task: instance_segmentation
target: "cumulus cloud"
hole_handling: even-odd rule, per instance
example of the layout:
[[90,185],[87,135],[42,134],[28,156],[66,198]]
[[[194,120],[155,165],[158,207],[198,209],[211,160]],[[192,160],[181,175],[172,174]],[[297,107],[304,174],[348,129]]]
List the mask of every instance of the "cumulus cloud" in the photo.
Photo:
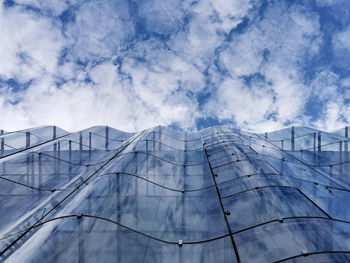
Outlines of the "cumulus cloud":
[[[265,128],[274,127],[280,127],[289,120],[294,120],[303,113],[303,107],[311,91],[305,83],[300,65],[307,58],[317,53],[321,42],[320,28],[317,14],[310,12],[306,12],[302,6],[296,5],[289,7],[282,2],[277,2],[273,5],[269,6],[263,18],[249,27],[245,32],[236,36],[234,40],[227,45],[220,54],[221,67],[225,68],[229,73],[229,77],[219,87],[217,94],[217,100],[222,102],[217,104],[208,104],[212,116],[217,114],[220,118],[233,119],[241,126],[248,128],[255,128],[257,123],[266,123]],[[237,81],[237,79],[250,79],[255,75],[261,76],[263,83],[262,88],[254,82]]]
[[45,1],[35,0],[16,0],[15,2],[20,5],[38,9],[39,10],[44,13],[49,13],[47,14],[57,16],[59,15],[65,10],[69,7],[69,5],[68,1],[62,0],[49,0]]
[[333,6],[339,4],[343,4],[347,3],[346,0],[316,0],[316,4],[321,7],[327,6],[330,7],[328,6]]
[[64,33],[67,38],[71,40],[71,45],[68,50],[66,57],[68,59],[77,59],[85,63],[88,63],[94,60],[107,59],[116,54],[128,44],[132,39],[134,28],[129,15],[128,5],[126,1],[89,1],[72,10],[74,19],[68,22],[65,28]]
[[2,7],[0,11],[0,32],[1,36],[0,47],[0,76],[3,78],[16,78],[21,82],[25,82],[44,74],[55,74],[59,51],[65,46],[65,39],[61,36],[60,31],[50,20],[38,15],[26,11],[21,7],[16,7],[6,10]]
[[[175,124],[184,129],[195,129],[198,119],[214,119],[219,122],[233,123],[242,128],[268,131],[292,124],[309,124],[314,117],[304,106],[311,101],[322,103],[321,113],[313,123],[320,127],[330,128],[344,124],[350,117],[346,90],[350,85],[349,77],[338,69],[347,68],[350,55],[349,24],[334,32],[325,32],[320,12],[310,5],[297,2],[269,1],[264,5],[254,0],[225,1],[221,0],[182,1],[176,0],[127,1],[123,0],[113,1],[64,1],[16,0],[0,3],[0,96],[1,128],[14,129],[46,124],[55,124],[72,131],[98,124],[106,124],[129,131],[138,130],[159,124],[164,125]],[[334,1],[315,1],[318,6],[338,6],[340,0]],[[323,51],[332,52],[333,61],[323,61]],[[330,33],[329,47],[325,46]]]
[[349,112],[349,107],[345,106],[344,106],[343,102],[340,98],[335,101],[328,101],[325,105],[323,111],[323,118],[319,119],[315,124],[315,126],[321,129],[331,131],[331,130],[335,130],[335,126],[337,128],[345,126],[346,124],[344,117],[350,117]]
[[350,33],[350,26],[343,31],[339,32],[338,33],[334,35],[333,40],[333,46],[335,50],[341,49],[350,50],[350,37],[349,39]]

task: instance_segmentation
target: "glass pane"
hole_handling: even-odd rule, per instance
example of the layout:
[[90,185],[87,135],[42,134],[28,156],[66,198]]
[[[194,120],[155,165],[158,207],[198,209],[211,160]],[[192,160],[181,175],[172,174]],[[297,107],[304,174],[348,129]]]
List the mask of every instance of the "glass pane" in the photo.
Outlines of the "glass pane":
[[208,242],[197,244],[185,244],[181,247],[176,243],[166,243],[152,239],[113,223],[103,220],[84,216],[83,218],[72,217],[54,220],[41,226],[27,241],[8,258],[6,262],[41,262],[44,258],[46,262],[138,262],[164,262],[171,259],[171,262],[211,262],[218,260],[221,262],[236,262],[230,238],[224,238]]
[[281,219],[286,217],[305,216],[320,216],[327,217],[324,213],[303,196],[300,192],[295,189],[279,187],[267,187],[252,190],[226,197],[222,200],[225,210],[231,211],[227,217],[232,231],[236,231],[263,223],[268,221]]
[[296,219],[286,220],[281,223],[275,222],[242,232],[235,235],[235,239],[237,243],[238,251],[241,258],[242,262],[257,262],[261,263],[268,262],[272,262],[299,255],[322,251],[350,251],[350,224],[322,219],[309,219]]

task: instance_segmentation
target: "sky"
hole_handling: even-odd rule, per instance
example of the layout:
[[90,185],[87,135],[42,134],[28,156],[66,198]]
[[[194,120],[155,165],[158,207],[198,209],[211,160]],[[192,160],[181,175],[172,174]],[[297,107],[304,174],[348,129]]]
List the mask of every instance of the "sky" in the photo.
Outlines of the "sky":
[[335,130],[350,123],[350,0],[172,0],[71,0],[0,0],[0,129],[14,130],[43,125],[56,125],[71,132],[96,125],[108,125],[124,131],[137,131],[157,125],[165,125],[180,129],[191,131],[215,125],[231,125],[238,128],[263,132],[293,125],[304,125],[326,130]]

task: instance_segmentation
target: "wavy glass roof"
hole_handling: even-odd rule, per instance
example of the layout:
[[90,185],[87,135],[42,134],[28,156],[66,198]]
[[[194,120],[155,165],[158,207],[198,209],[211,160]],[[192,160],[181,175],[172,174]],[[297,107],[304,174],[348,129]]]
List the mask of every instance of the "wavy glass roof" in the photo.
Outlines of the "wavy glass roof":
[[211,127],[195,133],[186,133],[159,126],[137,133],[127,133],[108,127],[97,126],[75,133],[69,133],[52,125],[13,132],[0,132],[0,261],[9,262],[259,262],[350,262],[350,184],[348,144],[348,128],[330,133],[304,127],[293,127],[264,134],[255,134],[228,127]]

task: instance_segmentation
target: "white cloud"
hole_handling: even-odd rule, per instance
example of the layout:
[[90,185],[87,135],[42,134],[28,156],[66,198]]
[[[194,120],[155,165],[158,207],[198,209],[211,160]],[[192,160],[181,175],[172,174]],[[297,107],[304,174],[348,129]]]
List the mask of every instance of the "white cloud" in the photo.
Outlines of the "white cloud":
[[170,32],[182,30],[181,29],[184,23],[183,20],[183,16],[185,15],[185,11],[183,8],[183,1],[179,0],[170,0],[166,1],[160,0],[150,0],[148,1],[141,1],[137,11],[138,18],[140,19],[138,26],[144,27],[148,32],[167,35]]
[[344,68],[349,68],[350,64],[350,34],[350,26],[346,26],[342,31],[337,32],[336,31],[332,37],[332,45],[334,57],[335,57],[334,64],[339,67]]
[[133,58],[126,59],[122,65],[122,71],[132,77],[132,84],[133,96],[141,101],[146,108],[151,109],[153,117],[162,124],[170,124],[173,122],[179,123],[181,127],[186,128],[193,127],[195,118],[199,116],[195,99],[187,96],[187,92],[195,93],[201,90],[204,86],[204,79],[202,73],[198,71],[195,67],[175,55],[171,52],[164,50],[158,50],[155,52],[149,51],[144,58],[147,60],[141,62]]
[[310,86],[311,86],[314,96],[316,96],[321,100],[333,100],[337,98],[339,96],[338,89],[339,76],[331,71],[329,70],[324,70],[321,72],[319,72],[313,81]]
[[316,0],[316,4],[321,7],[330,6],[331,6],[339,4],[346,4],[348,3],[347,0]]
[[[167,50],[153,50],[154,42],[141,44],[134,48],[143,54],[144,63],[137,62],[137,52],[131,52],[129,58],[125,58],[123,64],[123,74],[129,74],[132,79],[131,83],[117,73],[121,66],[111,64],[108,60],[117,53],[133,29],[126,7],[100,1],[87,3],[77,10],[76,22],[66,27],[65,38],[61,34],[60,29],[55,27],[48,19],[26,11],[20,7],[3,10],[1,21],[6,32],[1,32],[8,37],[3,42],[2,57],[8,56],[8,65],[2,64],[3,78],[14,78],[26,81],[33,78],[30,88],[20,93],[12,93],[11,90],[2,91],[3,96],[0,107],[5,125],[9,130],[42,124],[55,124],[69,130],[75,130],[98,124],[107,124],[125,130],[132,131],[160,124],[167,125],[178,123],[181,127],[190,128],[194,126],[194,121],[198,115],[197,104],[194,97],[188,96],[187,92],[198,92],[204,87],[203,75],[191,64]],[[58,56],[65,45],[72,46],[70,59],[62,64],[58,64]],[[30,64],[25,68],[25,63],[17,58],[19,52],[25,52],[30,59]],[[75,63],[74,56],[89,63],[86,68]],[[107,62],[95,65],[91,62],[95,59],[108,58]],[[66,81],[60,88],[56,88],[57,77]],[[15,38],[10,37],[12,31],[18,31]],[[92,82],[85,82],[89,77]],[[30,67],[26,74],[23,72]],[[114,12],[118,7],[118,14]],[[27,25],[21,28],[21,24]]]
[[343,100],[339,99],[335,101],[330,101],[326,104],[325,105],[323,114],[321,119],[317,120],[315,124],[319,129],[328,131],[332,130],[336,130],[341,128],[345,126],[346,122],[341,117],[345,115],[345,116],[349,118],[350,117],[349,110],[345,105],[344,107]]
[[267,89],[254,91],[246,87],[245,86],[240,79],[230,79],[225,80],[219,87],[217,91],[217,98],[210,101],[210,110],[215,111],[220,118],[225,119],[230,119],[234,113],[235,119],[239,126],[247,125],[249,123],[255,123],[267,117],[266,115],[270,113],[273,102],[273,94]]
[[336,52],[341,52],[345,50],[350,50],[350,26],[343,31],[339,32],[333,36],[333,42],[332,40],[333,48],[334,48]]
[[302,70],[299,66],[305,58],[318,52],[321,41],[317,14],[307,12],[297,5],[287,8],[283,3],[279,2],[270,6],[262,20],[254,24],[244,33],[236,37],[219,56],[223,67],[228,70],[232,78],[249,77],[258,73],[265,78],[264,94],[257,96],[254,83],[250,88],[236,81],[229,85],[224,84],[220,86],[218,93],[218,100],[222,102],[215,107],[211,103],[209,111],[213,115],[225,112],[218,117],[229,119],[233,118],[238,124],[248,128],[254,127],[256,123],[267,121],[271,126],[271,121],[266,119],[272,112],[275,117],[276,127],[290,120],[294,120],[303,113],[305,103],[311,91],[309,87],[305,85]]
[[46,18],[29,13],[19,8],[13,8],[9,10],[0,10],[0,33],[1,37],[0,46],[0,77],[8,79],[15,78],[22,82],[25,82],[44,74],[55,74],[58,56],[59,52],[65,43],[65,39],[61,35],[60,30],[57,28]]
[[[22,83],[32,81],[25,92],[14,92],[8,85],[1,88],[0,110],[6,128],[10,130],[36,125],[55,124],[69,130],[76,130],[98,124],[106,124],[129,131],[138,130],[159,124],[168,125],[175,123],[185,129],[193,128],[197,117],[212,117],[235,122],[242,128],[270,130],[282,127],[287,122],[302,124],[309,122],[304,115],[304,106],[310,96],[316,96],[325,102],[324,117],[317,123],[321,126],[342,124],[340,116],[350,116],[343,100],[337,100],[340,85],[347,87],[349,81],[345,80],[340,84],[341,78],[328,69],[321,69],[309,86],[304,79],[305,63],[319,53],[322,40],[318,14],[301,5],[276,1],[268,2],[263,17],[257,17],[258,1],[240,1],[206,0],[193,2],[173,0],[169,1],[152,0],[130,5],[128,1],[93,1],[81,2],[25,0],[15,1],[44,11],[42,16],[21,6],[6,8],[0,5],[0,31],[2,38],[0,43],[0,77],[5,80],[12,78]],[[348,57],[343,55],[350,50],[350,29],[348,28],[333,37],[332,45],[336,55],[346,61]],[[63,26],[57,16],[69,7],[74,19]],[[205,91],[209,94],[204,106],[198,104],[197,95]],[[248,22],[242,33],[233,32],[242,21]],[[64,49],[65,57],[59,57]]]
[[23,5],[27,5],[41,10],[45,12],[48,12],[55,16],[57,16],[61,14],[68,6],[67,2],[64,0],[48,0],[44,1],[36,0],[15,0],[15,3]]
[[71,53],[74,58],[78,58],[84,62],[88,62],[95,59],[109,58],[123,48],[125,43],[132,35],[134,30],[133,25],[130,20],[127,2],[123,1],[90,1],[81,6],[76,10],[75,17],[75,23],[68,23],[65,33],[71,41],[72,47]]
[[[169,82],[165,79],[161,80],[162,72],[152,75],[145,69],[131,68],[135,82],[132,86],[126,81],[121,81],[117,73],[118,67],[109,63],[105,63],[92,67],[85,73],[85,77],[89,75],[93,83],[85,83],[81,81],[70,81],[63,85],[59,89],[55,87],[49,77],[38,79],[34,85],[20,95],[21,103],[15,106],[0,100],[0,111],[4,113],[1,118],[10,130],[42,124],[55,124],[65,129],[73,131],[98,124],[111,126],[128,131],[134,131],[143,128],[160,124],[167,125],[178,123],[185,128],[190,128],[194,126],[196,107],[194,101],[187,97],[185,91],[175,92],[177,79],[174,79],[174,90],[169,90],[167,85]],[[174,76],[164,74],[163,78]],[[9,93],[7,100],[18,98],[11,98]],[[140,75],[140,83],[137,76]]]
[[169,45],[178,55],[197,66],[202,70],[205,70],[209,65],[213,63],[213,59],[216,51],[223,43],[230,31],[236,28],[238,24],[242,22],[242,18],[248,14],[251,7],[250,1],[243,0],[237,1],[220,1],[207,0],[195,2],[192,6],[188,8],[189,21],[184,31],[178,33],[169,41]]

